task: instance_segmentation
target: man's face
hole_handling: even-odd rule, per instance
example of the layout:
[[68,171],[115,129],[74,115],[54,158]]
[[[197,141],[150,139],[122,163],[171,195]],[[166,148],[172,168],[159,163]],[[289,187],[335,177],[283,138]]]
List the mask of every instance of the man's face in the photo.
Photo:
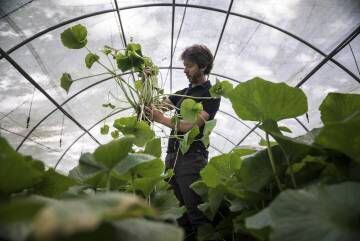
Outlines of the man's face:
[[183,60],[184,68],[184,72],[190,82],[195,84],[196,83],[200,80],[203,75],[203,74],[198,65],[195,63],[187,59],[185,59]]

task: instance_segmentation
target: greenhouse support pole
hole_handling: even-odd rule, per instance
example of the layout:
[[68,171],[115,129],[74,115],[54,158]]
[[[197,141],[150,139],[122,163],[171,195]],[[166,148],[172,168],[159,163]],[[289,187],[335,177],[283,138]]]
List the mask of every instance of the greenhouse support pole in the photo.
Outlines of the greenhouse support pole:
[[300,87],[301,86],[315,73],[326,63],[334,56],[351,42],[355,37],[359,35],[360,31],[360,25],[349,35],[332,51],[331,51],[329,55],[328,55],[316,66],[296,85],[296,87]]
[[101,145],[101,143],[90,133],[73,117],[56,102],[39,84],[22,68],[18,65],[16,61],[14,60],[0,47],[0,52],[3,57],[22,75],[37,89],[49,99],[59,110],[71,120],[80,128],[88,134],[97,144]]

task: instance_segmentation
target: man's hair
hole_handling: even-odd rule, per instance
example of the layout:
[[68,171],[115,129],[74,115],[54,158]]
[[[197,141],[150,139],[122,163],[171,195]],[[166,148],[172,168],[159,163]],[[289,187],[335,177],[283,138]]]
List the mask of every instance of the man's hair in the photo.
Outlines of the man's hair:
[[204,74],[208,75],[210,72],[213,66],[213,62],[214,58],[211,52],[207,46],[198,44],[196,44],[186,48],[181,55],[181,59],[184,60],[188,60],[195,63],[200,67],[198,68],[202,68],[206,67],[204,71]]

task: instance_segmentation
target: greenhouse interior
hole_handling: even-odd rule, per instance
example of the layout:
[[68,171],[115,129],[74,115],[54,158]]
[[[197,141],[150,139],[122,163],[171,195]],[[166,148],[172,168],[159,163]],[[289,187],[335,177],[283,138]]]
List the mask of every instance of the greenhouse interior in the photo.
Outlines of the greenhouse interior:
[[208,240],[251,241],[360,241],[360,0],[106,0],[0,0],[0,240],[87,240],[156,241]]

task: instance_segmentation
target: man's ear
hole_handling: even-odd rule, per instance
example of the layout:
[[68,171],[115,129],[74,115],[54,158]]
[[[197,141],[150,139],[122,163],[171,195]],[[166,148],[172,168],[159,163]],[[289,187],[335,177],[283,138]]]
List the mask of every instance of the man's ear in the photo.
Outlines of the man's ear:
[[204,67],[199,69],[203,72],[205,72],[205,71],[207,67],[207,66]]

